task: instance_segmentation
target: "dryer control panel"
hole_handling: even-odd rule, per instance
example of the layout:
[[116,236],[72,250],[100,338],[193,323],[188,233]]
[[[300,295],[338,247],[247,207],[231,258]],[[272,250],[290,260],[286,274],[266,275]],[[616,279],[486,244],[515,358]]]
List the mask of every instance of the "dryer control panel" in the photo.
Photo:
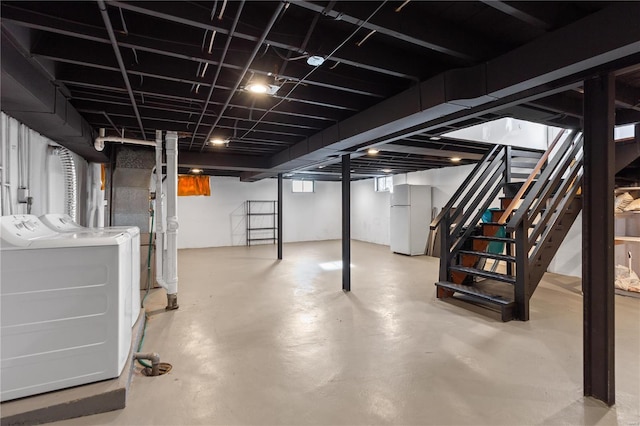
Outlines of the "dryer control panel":
[[0,217],[1,238],[2,246],[13,246],[26,247],[30,245],[32,241],[37,239],[54,237],[59,234],[45,225],[34,215],[12,215]]
[[78,231],[82,231],[88,229],[84,227],[77,224],[69,215],[65,214],[50,213],[42,215],[39,219],[46,225],[53,229],[61,232]]

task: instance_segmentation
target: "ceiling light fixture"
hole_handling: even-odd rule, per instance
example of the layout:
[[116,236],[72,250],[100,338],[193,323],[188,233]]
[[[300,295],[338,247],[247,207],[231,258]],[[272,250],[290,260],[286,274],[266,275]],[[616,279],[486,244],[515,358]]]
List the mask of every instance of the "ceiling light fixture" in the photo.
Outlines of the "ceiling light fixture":
[[203,172],[203,170],[198,168],[193,168],[189,171],[194,174],[199,174]]
[[217,138],[213,138],[209,140],[209,143],[215,146],[217,146],[228,145],[229,141],[228,139]]
[[450,158],[451,163],[452,162],[456,162],[456,163],[461,161],[462,159],[459,157],[454,157]]
[[385,173],[389,173],[393,170],[391,169],[386,168],[381,170],[381,171]]
[[379,153],[380,151],[378,149],[374,148],[370,148],[367,150],[367,154],[370,155],[375,155]]
[[439,136],[433,136],[429,138],[431,139],[430,140],[436,141],[441,139],[441,137]]
[[317,55],[312,55],[307,58],[307,64],[312,66],[317,67],[323,64],[325,60],[325,58],[321,56]]
[[323,165],[321,165],[317,167],[320,169],[321,169],[327,166]]
[[274,95],[279,90],[281,86],[274,84],[268,84],[265,80],[251,78],[247,84],[245,85],[243,89],[251,93],[261,95],[259,94]]

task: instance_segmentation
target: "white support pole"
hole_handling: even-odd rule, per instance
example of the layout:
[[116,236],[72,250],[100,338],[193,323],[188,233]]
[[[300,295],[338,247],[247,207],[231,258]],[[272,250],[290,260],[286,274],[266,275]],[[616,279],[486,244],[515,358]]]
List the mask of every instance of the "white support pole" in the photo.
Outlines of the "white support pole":
[[156,235],[155,242],[156,254],[155,252],[156,274],[156,280],[157,284],[166,290],[167,285],[164,279],[164,258],[165,254],[164,243],[163,199],[162,178],[162,169],[163,165],[162,158],[162,151],[163,147],[162,140],[162,131],[156,130],[155,154],[156,166],[156,185],[155,208],[155,229]]
[[177,262],[177,236],[178,230],[177,205],[177,147],[178,137],[177,132],[173,131],[166,134],[167,172],[167,228],[166,232],[167,236],[167,272],[166,276],[167,290],[167,299],[168,303],[166,309],[178,309],[177,296],[178,289]]

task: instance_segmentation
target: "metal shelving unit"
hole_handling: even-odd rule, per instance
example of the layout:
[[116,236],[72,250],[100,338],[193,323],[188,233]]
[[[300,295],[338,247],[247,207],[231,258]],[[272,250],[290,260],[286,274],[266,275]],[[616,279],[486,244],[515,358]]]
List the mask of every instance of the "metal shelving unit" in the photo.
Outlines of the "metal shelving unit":
[[277,241],[277,201],[273,200],[247,200],[246,205],[246,245],[251,246],[253,242],[270,242],[274,245]]

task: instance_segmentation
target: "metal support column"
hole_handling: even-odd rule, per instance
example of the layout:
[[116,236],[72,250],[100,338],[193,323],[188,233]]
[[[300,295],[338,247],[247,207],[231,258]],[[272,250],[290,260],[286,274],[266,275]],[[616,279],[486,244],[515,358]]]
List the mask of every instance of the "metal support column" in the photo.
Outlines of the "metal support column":
[[283,177],[282,173],[278,173],[277,196],[277,257],[280,261],[283,257],[283,251],[282,247],[283,241]]
[[350,244],[350,155],[346,154],[342,156],[342,287],[343,291],[350,291],[351,289],[350,261],[351,257]]
[[583,304],[584,314],[584,395],[600,399],[610,406],[615,403],[614,332],[614,166],[615,162],[613,136],[615,88],[614,75],[606,74],[585,81],[584,88],[584,166],[583,189],[583,244],[582,273],[584,300]]

